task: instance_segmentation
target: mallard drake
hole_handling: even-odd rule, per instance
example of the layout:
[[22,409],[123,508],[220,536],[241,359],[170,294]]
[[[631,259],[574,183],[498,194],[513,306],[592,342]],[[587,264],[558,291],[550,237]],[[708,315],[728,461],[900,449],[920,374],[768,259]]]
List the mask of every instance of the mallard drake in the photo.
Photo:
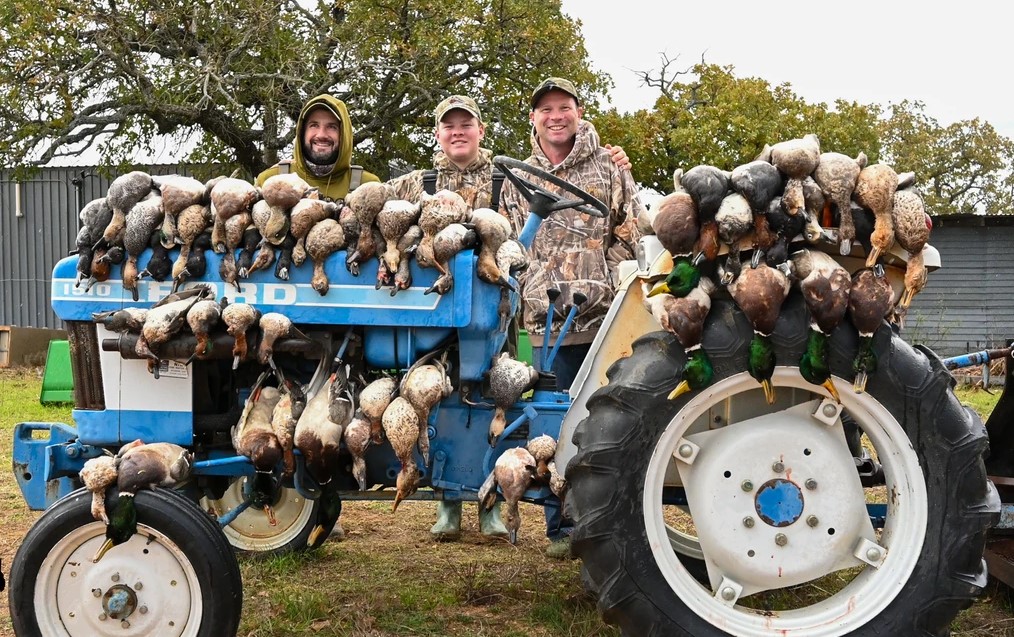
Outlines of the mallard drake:
[[453,284],[453,277],[450,267],[450,261],[456,254],[462,250],[474,247],[478,244],[478,235],[474,229],[458,223],[449,225],[438,232],[434,238],[432,246],[434,265],[441,272],[441,276],[423,294],[436,293],[443,294],[450,290]]
[[707,353],[701,346],[701,339],[705,322],[711,307],[711,297],[717,288],[709,277],[702,277],[697,287],[686,296],[681,298],[666,294],[653,295],[650,291],[645,301],[649,310],[664,329],[673,334],[684,348],[686,359],[681,375],[681,381],[669,395],[670,401],[688,391],[696,391],[709,385],[713,378],[713,368]]
[[360,231],[355,249],[350,251],[347,256],[346,267],[354,276],[358,276],[360,264],[371,258],[378,253],[378,246],[375,239],[376,235],[370,230],[374,226],[374,222],[378,215],[392,195],[388,186],[379,182],[367,182],[355,189],[346,199],[346,204],[352,211],[358,222]]
[[294,442],[296,425],[306,406],[306,398],[299,386],[290,382],[283,382],[280,386],[280,397],[272,413],[271,427],[282,449],[283,467],[283,477],[287,478],[292,476],[295,470]]
[[233,354],[234,356],[233,369],[237,369],[240,362],[247,357],[247,331],[259,321],[261,314],[259,310],[247,303],[227,303],[221,313],[221,320],[226,324],[228,334],[234,338]]
[[368,489],[367,481],[365,454],[371,442],[371,424],[360,408],[355,414],[349,424],[345,428],[343,435],[346,447],[353,459],[352,472],[359,486],[360,492]]
[[819,163],[813,173],[812,177],[837,210],[840,218],[838,238],[840,254],[847,257],[851,251],[851,242],[857,237],[851,212],[850,201],[862,169],[866,167],[868,159],[862,151],[855,159],[839,153],[828,152],[820,155]]
[[512,447],[499,456],[490,475],[485,480],[478,493],[479,506],[486,511],[491,511],[497,502],[497,486],[503,495],[506,505],[504,517],[504,523],[508,530],[508,537],[511,544],[516,544],[520,523],[519,501],[536,475],[537,461],[525,447]]
[[148,173],[141,171],[134,171],[114,179],[107,190],[106,201],[112,210],[110,220],[93,249],[105,249],[118,243],[126,225],[126,215],[135,205],[150,194],[152,190],[152,179]]
[[892,214],[893,203],[898,181],[897,175],[893,168],[883,163],[879,163],[862,169],[859,175],[853,195],[856,202],[873,212],[875,216],[875,227],[871,236],[872,250],[867,256],[866,263],[867,268],[873,267],[882,253],[886,252],[893,246],[895,238]]
[[384,413],[396,394],[398,387],[398,382],[393,378],[386,375],[367,384],[359,394],[359,407],[370,424],[372,443],[377,444],[382,443],[382,418]]
[[248,222],[243,225],[243,229],[252,222],[252,207],[261,198],[260,191],[250,183],[240,179],[229,177],[225,177],[218,181],[210,191],[210,196],[214,221],[212,236],[212,247],[216,253],[226,253],[226,223],[230,218],[244,213],[250,215]]
[[480,247],[476,265],[476,274],[482,281],[502,287],[513,289],[513,285],[508,278],[508,273],[501,271],[497,265],[495,257],[500,246],[506,241],[511,238],[512,230],[510,223],[505,217],[497,212],[487,208],[481,208],[472,211],[470,221],[479,237]]
[[700,228],[698,222],[696,205],[690,195],[682,191],[678,191],[665,196],[657,205],[657,211],[653,223],[653,229],[661,244],[673,256],[673,268],[660,285],[661,292],[678,296],[685,296],[696,286],[700,276],[700,271],[692,261],[693,250],[699,236]]
[[855,393],[862,393],[865,389],[869,374],[877,369],[877,357],[872,344],[873,335],[893,309],[893,290],[879,263],[873,268],[863,268],[853,274],[848,306],[848,314],[860,337],[860,344],[853,362],[853,369],[855,373],[854,386]]
[[802,188],[802,180],[813,172],[819,164],[820,158],[820,149],[819,138],[813,134],[807,134],[803,138],[789,140],[777,143],[771,147],[771,163],[782,173],[788,177],[785,186],[782,198],[784,208],[789,215],[798,215],[804,208],[804,198]]
[[238,423],[232,427],[231,434],[232,442],[236,452],[250,459],[255,471],[250,499],[251,505],[264,511],[271,526],[276,524],[272,503],[275,490],[274,470],[283,458],[282,446],[272,428],[273,411],[281,396],[277,388],[268,386],[264,387],[260,385],[267,375],[262,375],[252,389],[244,407]]
[[730,293],[753,327],[754,335],[749,348],[748,369],[751,376],[761,383],[768,404],[774,404],[775,393],[770,381],[776,364],[775,354],[769,338],[775,327],[782,305],[790,290],[789,280],[783,272],[762,262],[757,268],[744,268],[729,286]]
[[486,372],[489,378],[490,391],[494,401],[495,411],[489,427],[488,441],[490,445],[495,447],[507,425],[506,418],[506,411],[516,403],[522,394],[535,386],[539,378],[539,373],[530,364],[512,358],[508,352],[503,352],[498,357],[494,357],[490,369]]
[[396,480],[396,497],[391,511],[396,511],[398,505],[401,501],[415,493],[418,487],[419,473],[414,456],[414,451],[420,435],[419,429],[421,425],[418,415],[414,408],[405,398],[398,396],[392,400],[383,413],[382,420],[384,432],[401,464],[401,469]]
[[923,257],[923,251],[932,229],[932,221],[925,211],[923,200],[917,191],[908,189],[896,191],[892,208],[893,224],[897,243],[909,253],[904,282],[906,287],[899,304],[901,310],[907,310],[913,298],[925,286],[928,276]]
[[162,442],[149,444],[130,444],[119,459],[116,482],[119,493],[113,514],[109,518],[106,528],[106,540],[91,561],[96,564],[113,547],[128,541],[137,531],[137,513],[134,497],[139,490],[157,487],[172,488],[186,481],[191,473],[193,457],[190,451],[178,445]]
[[[306,259],[306,243],[308,235],[317,224],[324,220],[329,218],[337,220],[340,213],[338,205],[332,202],[315,199],[302,199],[291,210],[289,231],[296,240],[292,255],[294,264],[301,265]],[[271,242],[280,245],[281,241],[275,242]],[[342,229],[344,238],[344,227]]]
[[292,208],[302,199],[317,191],[296,173],[274,174],[265,180],[260,189],[263,200],[267,202],[269,206],[285,211]]
[[130,291],[134,301],[138,301],[139,297],[137,288],[138,272],[138,258],[150,244],[152,235],[162,222],[163,214],[160,197],[151,197],[138,202],[127,215],[123,238],[123,245],[128,257],[122,269],[123,288]]
[[418,415],[420,425],[419,430],[418,447],[425,465],[429,465],[429,445],[428,422],[432,409],[445,398],[451,395],[454,389],[443,365],[439,363],[421,365],[410,370],[401,380],[400,393],[413,407]]
[[786,264],[790,278],[796,281],[811,317],[807,346],[799,362],[800,373],[808,382],[825,387],[836,401],[840,402],[840,397],[831,379],[828,346],[828,340],[831,334],[845,316],[847,310],[852,279],[848,271],[827,254],[814,250],[802,250],[793,254]]
[[274,345],[278,338],[290,337],[308,340],[306,336],[298,329],[294,325],[290,318],[283,314],[275,312],[263,313],[258,322],[261,332],[257,358],[262,365],[269,365],[275,369],[273,357]]
[[151,235],[149,246],[151,250],[151,254],[145,268],[138,273],[138,279],[149,277],[156,281],[161,282],[166,280],[171,274],[173,263],[168,249],[162,244],[160,231],[156,231]]
[[416,256],[417,261],[421,267],[435,267],[432,245],[434,238],[439,231],[453,223],[461,223],[468,220],[470,210],[464,199],[455,192],[447,190],[440,190],[433,195],[423,194],[419,201],[421,208],[419,220],[419,226],[422,231],[422,236]]
[[713,166],[701,165],[692,168],[681,177],[681,184],[693,200],[697,211],[699,226],[699,233],[694,249],[694,262],[697,266],[702,261],[714,261],[718,253],[718,229],[715,216],[730,188],[730,173]]
[[163,202],[164,217],[159,237],[161,244],[168,250],[180,242],[178,234],[178,217],[182,211],[190,206],[203,204],[207,196],[207,192],[205,184],[191,177],[179,175],[151,176],[153,190],[159,193]]
[[526,445],[526,448],[532,456],[536,462],[536,470],[535,475],[538,480],[548,481],[550,477],[549,463],[554,459],[557,448],[557,441],[546,433],[529,440]]
[[187,322],[196,339],[196,343],[194,351],[187,363],[192,362],[194,358],[202,358],[210,352],[210,333],[221,317],[221,304],[213,300],[205,300],[197,301],[188,311],[186,317]]
[[325,263],[328,256],[342,249],[345,245],[344,232],[336,219],[327,218],[315,224],[306,237],[306,250],[314,265],[314,270],[310,285],[323,297],[328,293],[330,285],[325,269]]

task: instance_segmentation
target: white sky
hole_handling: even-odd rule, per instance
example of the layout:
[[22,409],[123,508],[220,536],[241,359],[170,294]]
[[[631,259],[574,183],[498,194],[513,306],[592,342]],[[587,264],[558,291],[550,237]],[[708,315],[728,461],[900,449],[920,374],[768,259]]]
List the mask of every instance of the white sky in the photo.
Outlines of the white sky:
[[1011,67],[1014,61],[1014,3],[979,0],[939,3],[892,0],[867,1],[729,0],[723,3],[637,0],[561,0],[564,13],[581,21],[586,47],[594,67],[611,75],[616,85],[610,96],[613,105],[623,112],[652,107],[658,90],[641,86],[634,71],[659,70],[663,51],[671,58],[680,56],[675,68],[685,69],[704,57],[707,63],[732,66],[735,77],[760,77],[773,86],[787,82],[805,101],[831,103],[837,98],[884,105],[906,99],[924,101],[927,113],[943,125],[977,117],[991,123],[1001,134],[1014,139],[1014,84]]

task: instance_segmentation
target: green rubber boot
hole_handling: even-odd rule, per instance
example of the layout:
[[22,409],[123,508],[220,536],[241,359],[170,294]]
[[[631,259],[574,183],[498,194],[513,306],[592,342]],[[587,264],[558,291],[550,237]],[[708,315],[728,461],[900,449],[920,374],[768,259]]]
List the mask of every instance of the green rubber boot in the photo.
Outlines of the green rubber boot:
[[501,518],[501,504],[497,503],[492,509],[486,512],[480,504],[479,506],[479,513],[480,529],[482,534],[489,537],[502,538],[508,537],[509,533]]
[[435,540],[442,541],[459,539],[460,532],[462,509],[462,503],[459,501],[441,501],[437,502],[437,520],[430,530],[431,534]]

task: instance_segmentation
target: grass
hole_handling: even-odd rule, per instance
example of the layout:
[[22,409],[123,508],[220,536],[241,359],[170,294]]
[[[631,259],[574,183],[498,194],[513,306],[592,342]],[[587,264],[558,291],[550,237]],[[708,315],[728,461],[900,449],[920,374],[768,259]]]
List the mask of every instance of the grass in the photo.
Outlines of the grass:
[[[546,545],[541,509],[522,504],[522,527],[518,546],[480,536],[475,505],[465,505],[462,540],[452,543],[433,543],[427,531],[434,519],[433,503],[406,502],[392,515],[388,502],[348,502],[341,518],[348,537],[344,542],[328,542],[312,554],[240,558],[244,587],[243,617],[239,634],[244,637],[286,637],[296,634],[328,636],[384,637],[398,635],[465,637],[617,637],[619,632],[600,621],[594,601],[582,592],[578,561],[548,561],[542,553]],[[37,404],[42,375],[37,372],[0,370],[0,454],[6,467],[10,467],[13,425],[24,420],[71,422],[69,406],[47,407]],[[1014,606],[1010,589],[992,580],[980,599],[951,625],[955,635],[967,637],[1014,635]],[[0,480],[0,499],[7,522],[0,533],[0,558],[8,570],[20,540],[39,514],[28,510],[8,469]],[[997,397],[976,389],[958,389],[959,398],[987,416]],[[0,637],[12,637],[5,604],[0,610]]]

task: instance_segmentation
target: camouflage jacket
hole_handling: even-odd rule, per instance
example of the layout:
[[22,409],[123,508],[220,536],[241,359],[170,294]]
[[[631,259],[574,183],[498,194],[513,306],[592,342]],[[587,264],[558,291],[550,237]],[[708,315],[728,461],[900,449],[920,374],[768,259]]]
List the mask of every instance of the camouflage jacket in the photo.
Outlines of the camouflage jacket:
[[[561,164],[553,166],[540,147],[534,131],[531,140],[533,154],[526,161],[576,185],[606,204],[610,212],[608,218],[598,218],[569,209],[552,213],[543,223],[535,238],[531,252],[532,262],[521,276],[523,324],[535,346],[539,346],[543,339],[548,306],[547,288],[556,287],[562,292],[556,303],[552,333],[557,334],[562,326],[575,292],[581,291],[588,299],[579,309],[564,341],[566,345],[591,343],[614,297],[616,268],[620,261],[634,258],[634,247],[640,235],[636,228],[636,217],[645,210],[637,195],[637,187],[629,170],[621,170],[613,163],[609,152],[600,146],[598,134],[591,123],[581,120],[573,150]],[[505,182],[499,210],[510,219],[516,235],[520,233],[528,214],[528,204],[512,184]],[[529,175],[524,175],[550,190],[560,192],[559,188]]]
[[[470,164],[463,169],[459,168],[449,160],[443,151],[438,151],[434,156],[433,167],[437,170],[436,191],[444,189],[458,193],[472,209],[489,207],[492,189],[492,154],[490,150],[480,148],[478,157]],[[423,178],[424,170],[417,170],[388,181],[396,198],[417,202],[424,191]]]

